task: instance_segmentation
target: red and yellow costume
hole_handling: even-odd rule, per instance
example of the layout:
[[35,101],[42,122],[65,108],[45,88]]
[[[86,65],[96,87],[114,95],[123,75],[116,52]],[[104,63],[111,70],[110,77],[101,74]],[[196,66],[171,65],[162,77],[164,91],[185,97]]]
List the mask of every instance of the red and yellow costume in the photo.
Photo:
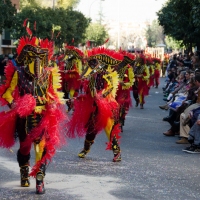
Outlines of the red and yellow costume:
[[160,82],[160,78],[161,64],[161,60],[158,58],[152,58],[152,60],[154,64],[155,69],[154,74],[155,83],[155,87],[158,88]]
[[36,37],[23,37],[19,40],[19,44],[17,50],[18,56],[16,60],[17,65],[15,66],[10,62],[5,70],[6,78],[5,84],[0,86],[0,100],[2,105],[9,105],[11,109],[9,111],[0,113],[0,147],[11,148],[15,142],[14,136],[16,132],[19,138],[20,146],[17,155],[17,160],[20,166],[21,180],[21,187],[29,187],[30,183],[29,178],[29,162],[32,143],[34,143],[35,153],[36,155],[35,164],[32,168],[30,175],[36,178],[36,194],[42,194],[45,192],[43,178],[44,180],[46,166],[47,162],[51,160],[56,151],[56,147],[60,146],[63,140],[60,131],[60,124],[65,118],[61,108],[63,94],[56,90],[61,87],[60,82],[60,76],[58,68],[54,68],[48,67],[48,61],[50,60],[53,53],[53,43],[47,39],[43,40]]
[[137,56],[134,68],[135,80],[136,78],[133,88],[133,95],[136,101],[136,105],[137,107],[140,102],[140,108],[143,109],[143,106],[145,102],[144,99],[144,97],[148,95],[149,90],[148,85],[149,79],[150,73],[149,75],[149,70],[146,64],[146,60],[145,55],[141,54],[137,55]]
[[146,65],[147,65],[149,69],[149,73],[150,77],[149,76],[149,81],[148,85],[149,89],[153,86],[154,86],[154,74],[155,70],[153,64],[152,58],[149,56],[147,56],[146,61]]
[[74,137],[77,135],[80,137],[85,135],[84,149],[77,155],[83,159],[90,150],[91,146],[94,142],[95,137],[99,133],[104,129],[109,141],[107,145],[107,149],[113,150],[114,155],[113,162],[121,161],[121,153],[118,141],[119,137],[120,129],[119,118],[119,108],[118,104],[115,99],[116,92],[118,84],[118,75],[116,71],[111,67],[118,65],[123,59],[123,55],[107,49],[101,48],[95,48],[88,51],[88,56],[86,66],[82,74],[82,78],[88,79],[85,82],[85,94],[80,95],[74,102],[74,106],[75,110],[71,119],[67,127],[69,128],[68,133],[69,137]]
[[69,99],[71,99],[78,96],[79,91],[81,84],[80,74],[82,70],[82,64],[83,56],[84,54],[77,48],[73,46],[67,46],[66,44],[65,49],[65,51],[62,57],[62,59],[58,64],[61,73],[62,81],[62,91],[64,92],[67,105],[68,105],[68,111],[70,111],[72,107],[71,100]]
[[82,51],[81,51],[77,48],[73,46],[65,46],[65,62],[64,81],[65,89],[69,96],[69,98],[77,97],[78,95],[81,83],[80,76],[82,69],[82,60],[84,55]]
[[165,77],[166,70],[169,63],[169,55],[168,54],[164,54],[164,59],[162,63],[162,76]]
[[131,64],[134,62],[135,56],[132,54],[128,53],[124,51],[119,52],[122,53],[124,56],[124,58],[122,62],[117,66],[117,70],[119,77],[119,83],[117,91],[116,100],[118,103],[120,107],[120,116],[119,116],[121,127],[122,132],[123,130],[123,128],[126,114],[127,114],[129,109],[132,104],[131,96],[130,95],[130,91],[135,80],[134,78],[134,74],[133,69],[130,65]]

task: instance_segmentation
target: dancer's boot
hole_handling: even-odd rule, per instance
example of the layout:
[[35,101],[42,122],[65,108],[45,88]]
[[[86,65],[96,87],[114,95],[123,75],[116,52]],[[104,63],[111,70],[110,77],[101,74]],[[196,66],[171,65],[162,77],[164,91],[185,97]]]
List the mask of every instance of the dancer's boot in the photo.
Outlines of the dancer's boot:
[[85,157],[89,152],[91,147],[94,142],[94,140],[90,141],[89,140],[85,140],[84,145],[84,146],[83,150],[77,155],[81,158],[85,158]]

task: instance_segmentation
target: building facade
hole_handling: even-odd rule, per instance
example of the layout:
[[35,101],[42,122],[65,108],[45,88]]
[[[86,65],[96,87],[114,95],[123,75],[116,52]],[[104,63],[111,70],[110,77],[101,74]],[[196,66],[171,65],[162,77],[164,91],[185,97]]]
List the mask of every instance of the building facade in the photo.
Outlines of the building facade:
[[[3,30],[2,35],[0,35],[0,55],[3,54],[12,54],[14,48],[15,48],[17,47],[13,44],[14,42],[14,40],[11,40],[10,33],[8,30]],[[15,5],[17,10],[19,10],[19,5],[20,7],[19,0],[11,0],[12,4]]]

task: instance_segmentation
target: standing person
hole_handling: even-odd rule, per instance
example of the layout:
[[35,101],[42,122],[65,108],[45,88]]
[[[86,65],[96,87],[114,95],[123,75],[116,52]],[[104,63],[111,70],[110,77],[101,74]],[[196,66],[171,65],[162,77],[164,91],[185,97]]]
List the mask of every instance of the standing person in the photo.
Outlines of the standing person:
[[169,61],[169,56],[166,52],[164,55],[164,59],[162,63],[162,77],[165,77],[166,75],[167,65],[168,67]]
[[153,61],[150,55],[146,57],[146,63],[149,69],[149,73],[150,75],[148,83],[148,87],[149,89],[153,86],[154,88],[154,74],[155,70],[153,65]]
[[160,78],[161,64],[161,60],[158,58],[152,58],[154,65],[155,69],[154,74],[155,84],[155,88],[158,88],[160,82]]
[[177,60],[177,54],[174,54],[171,61],[170,61],[168,70],[174,68],[176,72],[177,70],[178,63]]
[[109,141],[107,145],[107,150],[112,150],[114,155],[113,162],[121,162],[121,151],[118,140],[120,131],[119,116],[119,106],[115,99],[116,92],[118,85],[119,81],[117,72],[115,71],[113,67],[119,65],[123,59],[123,55],[114,51],[102,48],[94,48],[88,51],[88,56],[87,60],[86,67],[82,74],[82,78],[86,78],[84,89],[86,93],[81,95],[76,99],[74,101],[74,112],[72,117],[70,121],[67,125],[68,129],[68,136],[72,137],[76,137],[76,133],[79,137],[85,136],[84,146],[82,151],[78,155],[80,158],[84,158],[88,154],[95,139],[97,134],[101,132],[104,129]]
[[75,47],[66,45],[65,47],[65,51],[64,53],[65,57],[64,59],[65,63],[63,72],[64,72],[62,81],[63,83],[63,91],[65,94],[65,98],[69,99],[68,100],[67,103],[68,107],[68,111],[69,111],[73,108],[72,107],[71,99],[76,97],[78,96],[81,84],[80,74],[81,74],[82,67],[82,63],[83,57],[84,55],[82,51]]
[[145,100],[144,99],[146,95],[147,97],[149,90],[148,86],[149,78],[150,76],[148,67],[146,65],[146,59],[144,55],[143,54],[139,54],[136,59],[134,68],[135,68],[134,72],[136,80],[134,85],[133,88],[133,95],[136,101],[136,108],[140,103],[140,109],[141,109],[145,108],[142,106],[145,104]]
[[[16,131],[19,138],[20,146],[17,155],[17,159],[20,169],[22,187],[29,187],[30,183],[29,176],[32,176],[36,178],[36,194],[41,194],[45,193],[44,180],[47,163],[51,160],[56,151],[56,147],[60,147],[61,143],[60,123],[65,119],[64,115],[61,109],[62,98],[62,94],[56,90],[60,88],[58,68],[52,68],[47,66],[53,52],[53,43],[47,39],[43,40],[36,37],[21,37],[17,49],[18,55],[16,59],[16,64],[15,66],[11,60],[5,69],[6,80],[5,84],[0,87],[0,99],[2,105],[7,105],[10,107],[10,111],[0,113],[0,125],[1,129],[0,136],[0,147],[9,148],[15,143],[14,136]],[[34,144],[35,154],[35,163],[30,174],[29,174],[30,154],[32,143]]]
[[125,121],[125,117],[127,114],[132,104],[130,93],[130,91],[135,80],[134,77],[133,69],[129,64],[133,63],[135,59],[135,56],[132,54],[128,53],[124,51],[119,51],[124,55],[124,59],[123,60],[116,69],[119,76],[119,82],[116,96],[116,100],[120,106],[119,117],[121,127],[121,131],[123,132],[123,128]]

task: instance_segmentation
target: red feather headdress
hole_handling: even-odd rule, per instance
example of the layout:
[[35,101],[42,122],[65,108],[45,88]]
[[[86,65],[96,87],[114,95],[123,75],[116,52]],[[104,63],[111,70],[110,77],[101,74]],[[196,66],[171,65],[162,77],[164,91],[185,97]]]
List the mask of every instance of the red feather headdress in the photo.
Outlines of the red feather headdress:
[[161,59],[157,58],[152,58],[152,61],[155,63],[159,63],[160,64],[161,63]]
[[128,64],[130,64],[134,62],[136,57],[135,55],[130,53],[126,51],[121,50],[118,52],[124,55],[124,61]]
[[36,37],[28,38],[30,37],[25,36],[23,37],[21,37],[19,41],[19,44],[17,48],[17,52],[18,56],[19,56],[23,49],[26,45],[30,45],[35,47],[39,47],[43,49],[47,49],[48,51],[48,59],[50,59],[52,57],[53,53],[53,42],[48,40],[49,39],[39,39]]
[[145,55],[140,53],[141,54],[137,54],[136,61],[136,62],[141,64],[142,65],[146,64],[146,59]]
[[70,46],[66,45],[65,48],[65,53],[68,55],[72,55],[70,54],[74,55],[74,56],[79,58],[79,59],[83,58],[84,54],[82,51],[77,48],[73,46]]
[[99,60],[103,63],[107,65],[109,65],[113,66],[117,65],[122,62],[124,57],[122,53],[116,52],[112,50],[106,49],[102,47],[97,47],[99,48],[94,48],[88,51],[88,57],[89,61],[91,59],[95,59]]

